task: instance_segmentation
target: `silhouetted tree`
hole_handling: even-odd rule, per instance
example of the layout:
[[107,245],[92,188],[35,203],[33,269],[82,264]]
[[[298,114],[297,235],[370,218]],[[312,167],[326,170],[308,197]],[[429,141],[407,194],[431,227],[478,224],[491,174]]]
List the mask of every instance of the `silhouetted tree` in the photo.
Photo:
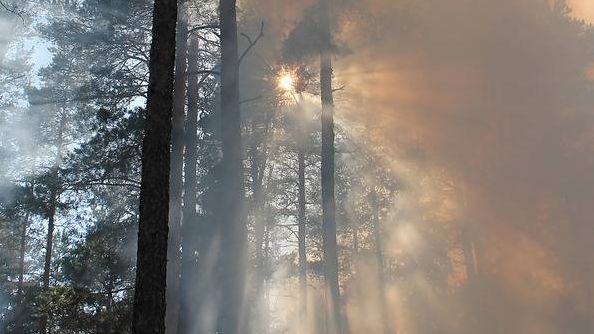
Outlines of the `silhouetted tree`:
[[149,82],[145,131],[142,149],[142,163],[137,265],[132,330],[134,334],[163,334],[165,330],[167,253],[169,198],[171,124],[173,104],[173,88],[175,53],[175,32],[177,17],[177,0],[156,0],[154,4],[152,38],[149,67]]

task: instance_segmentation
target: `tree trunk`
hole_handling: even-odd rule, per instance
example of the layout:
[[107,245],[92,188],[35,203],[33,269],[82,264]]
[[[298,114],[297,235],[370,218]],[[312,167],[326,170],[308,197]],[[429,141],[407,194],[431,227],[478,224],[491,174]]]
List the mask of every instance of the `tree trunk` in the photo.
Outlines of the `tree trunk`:
[[[202,301],[196,299],[196,293],[197,267],[195,254],[198,250],[198,243],[197,238],[204,238],[199,233],[196,208],[197,202],[197,181],[198,109],[199,99],[198,74],[189,74],[188,79],[188,108],[185,132],[185,144],[186,148],[184,170],[185,177],[183,202],[182,249],[181,289],[184,293],[180,297],[178,332],[181,334],[196,333],[195,327],[199,313],[196,305]],[[188,73],[194,73],[198,72],[198,42],[196,37],[191,37],[188,56]]]
[[173,74],[175,59],[175,35],[177,15],[177,0],[155,0],[153,11],[153,25],[149,67],[149,81],[145,129],[142,151],[142,169],[140,199],[140,211],[136,276],[132,329],[132,334],[163,334],[165,330],[167,252],[168,228],[171,124],[173,101]]
[[29,213],[27,213],[23,222],[21,229],[20,241],[19,254],[19,267],[18,288],[17,293],[20,300],[21,296],[22,298],[24,281],[25,265],[26,242],[29,220]]
[[[61,165],[64,137],[64,133],[66,125],[66,113],[62,108],[62,113],[60,117],[60,121],[57,136],[57,150],[51,180],[55,183],[50,185],[51,189],[46,213],[48,220],[46,239],[44,265],[44,269],[42,277],[42,285],[43,291],[48,291],[50,284],[51,267],[53,248],[53,240],[55,228],[55,221],[60,191],[59,189],[58,171]],[[40,320],[40,332],[43,334],[48,333],[48,319],[47,315],[43,315]]]
[[381,320],[384,334],[388,334],[392,333],[390,324],[390,320],[386,298],[384,266],[384,261],[383,248],[381,234],[381,230],[379,218],[379,206],[376,189],[374,188],[371,193],[371,203],[373,228],[373,232],[376,250],[376,260],[378,280],[378,297],[381,316]]
[[[50,284],[51,264],[52,260],[53,244],[53,240],[55,228],[55,220],[57,200],[57,192],[54,190],[52,190],[50,196],[50,201],[48,211],[48,221],[46,239],[44,263],[44,269],[42,277],[42,285],[43,291],[48,291]],[[40,322],[40,332],[43,334],[48,333],[48,322],[49,320],[47,315],[42,315]]]
[[19,271],[17,291],[17,308],[15,326],[15,334],[24,334],[25,332],[23,319],[24,299],[24,285],[25,263],[26,246],[26,242],[28,227],[30,216],[28,212],[26,213],[21,229],[20,239],[19,254]]
[[[254,311],[256,320],[254,328],[256,332],[264,334],[268,332],[268,324],[263,310],[264,304],[264,300],[262,292],[264,283],[266,278],[266,261],[264,257],[264,245],[265,223],[262,215],[264,198],[263,199],[262,184],[263,179],[259,176],[264,172],[261,169],[260,155],[258,151],[258,140],[254,133],[252,138],[253,144],[249,151],[250,159],[250,170],[252,182],[254,231],[255,239],[256,265],[259,270],[255,273],[254,296],[253,298],[256,304]],[[252,125],[252,129],[256,128],[255,120]]]
[[335,152],[334,145],[335,134],[334,129],[334,106],[332,84],[332,66],[331,39],[329,9],[329,0],[322,0],[320,12],[321,16],[320,25],[321,29],[322,47],[320,61],[320,81],[322,112],[322,137],[321,170],[323,236],[324,269],[326,282],[330,297],[328,301],[332,323],[330,331],[336,333],[343,333],[340,305],[340,295],[338,277],[338,267],[335,214],[334,174],[335,170],[334,157]]
[[223,155],[221,164],[222,170],[222,176],[221,184],[223,189],[220,208],[221,248],[221,299],[219,319],[219,332],[223,334],[244,334],[248,332],[247,327],[242,322],[242,313],[245,290],[247,250],[247,232],[245,223],[243,203],[244,191],[243,187],[241,125],[241,121],[239,101],[239,71],[236,8],[236,0],[220,0],[221,58],[221,128],[222,151]]
[[46,238],[46,244],[45,249],[46,249],[44,261],[44,268],[42,281],[44,290],[48,289],[50,284],[51,262],[53,247],[53,239],[55,228],[56,201],[56,191],[52,191],[50,197],[50,202],[48,210],[48,227]]
[[175,72],[172,123],[172,135],[170,187],[169,233],[168,242],[167,290],[166,329],[167,334],[177,334],[177,326],[179,306],[179,290],[181,265],[180,260],[180,249],[182,205],[184,136],[184,130],[187,69],[186,61],[187,57],[187,38],[188,32],[185,9],[184,0],[178,0],[178,18],[176,38],[176,49]]
[[[306,242],[306,195],[305,172],[305,154],[306,136],[303,123],[299,121],[298,128],[298,212],[298,242],[299,268],[300,310],[301,323],[304,325],[307,318],[307,265]],[[299,110],[299,120],[304,121],[303,110]],[[301,103],[301,99],[300,97],[299,103]]]

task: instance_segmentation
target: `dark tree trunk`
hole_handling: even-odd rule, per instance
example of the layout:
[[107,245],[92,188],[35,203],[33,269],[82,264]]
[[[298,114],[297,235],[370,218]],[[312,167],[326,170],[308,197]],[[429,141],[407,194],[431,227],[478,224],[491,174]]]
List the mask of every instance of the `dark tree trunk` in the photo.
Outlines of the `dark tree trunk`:
[[383,329],[383,334],[388,334],[392,333],[391,328],[387,302],[386,298],[384,266],[384,261],[383,248],[381,234],[381,228],[379,218],[379,212],[380,210],[376,191],[374,188],[371,193],[371,202],[373,231],[375,246],[376,260],[378,280],[378,297]]
[[[185,144],[186,148],[184,169],[185,181],[184,185],[182,237],[182,257],[181,280],[181,290],[185,292],[180,296],[180,304],[178,330],[179,334],[196,333],[195,327],[199,313],[196,306],[201,300],[197,300],[196,289],[196,281],[198,277],[196,259],[195,255],[198,250],[198,238],[204,238],[199,234],[196,208],[197,204],[197,181],[198,109],[199,99],[198,74],[189,74],[188,79],[188,108],[185,132]],[[196,73],[198,69],[198,41],[194,36],[190,42],[188,57],[188,73]]]
[[132,325],[132,334],[163,334],[165,330],[167,253],[168,229],[170,160],[171,123],[173,104],[173,87],[175,55],[175,34],[177,15],[177,0],[155,0],[153,11],[153,25],[149,67],[149,83],[144,137],[142,151],[142,169],[140,199],[140,212],[135,292]]
[[218,331],[223,334],[244,334],[248,332],[242,321],[243,316],[242,312],[245,291],[247,248],[247,234],[244,215],[243,200],[244,194],[243,183],[242,160],[241,121],[239,102],[239,71],[236,8],[236,0],[220,0],[221,58],[221,109],[222,171],[221,185],[222,185],[220,214],[221,242],[221,298]]
[[329,301],[330,315],[332,322],[331,331],[338,333],[343,333],[342,325],[339,284],[338,279],[338,265],[336,233],[334,179],[335,168],[334,157],[335,152],[334,143],[335,136],[334,129],[334,107],[332,83],[332,61],[329,7],[329,0],[322,0],[320,12],[321,18],[320,22],[322,43],[323,43],[320,60],[320,82],[322,109],[322,136],[321,169],[322,202],[324,270],[326,282],[330,297]]
[[168,244],[167,287],[166,334],[177,334],[177,326],[179,306],[179,291],[181,264],[180,251],[182,204],[183,170],[185,108],[186,90],[186,81],[187,38],[188,32],[185,9],[184,0],[178,0],[178,18],[176,38],[176,49],[175,72],[172,123],[172,129],[170,189],[169,231]]
[[50,284],[51,262],[52,255],[53,249],[53,239],[55,228],[56,203],[57,199],[56,191],[52,191],[50,197],[50,202],[48,210],[48,222],[46,240],[44,264],[44,268],[42,281],[44,290],[48,289]]
[[[53,244],[53,240],[55,228],[55,222],[57,199],[57,191],[52,189],[50,196],[50,201],[49,206],[47,212],[48,217],[48,221],[46,239],[44,263],[44,269],[42,277],[42,287],[44,291],[48,291],[50,284],[51,264],[52,260]],[[48,333],[48,322],[49,320],[47,315],[43,315],[40,320],[40,332],[43,334]]]

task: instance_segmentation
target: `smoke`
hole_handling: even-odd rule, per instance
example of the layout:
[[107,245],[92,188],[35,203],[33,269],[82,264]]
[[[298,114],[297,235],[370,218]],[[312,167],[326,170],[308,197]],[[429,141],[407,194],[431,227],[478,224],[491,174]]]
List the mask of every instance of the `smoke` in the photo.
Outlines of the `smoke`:
[[583,20],[590,24],[594,23],[594,5],[591,1],[585,0],[569,0],[568,3],[572,10],[572,16],[579,19]]
[[[483,0],[363,0],[337,10],[345,10],[335,35],[353,51],[336,59],[335,80],[346,89],[337,93],[337,115],[340,125],[381,157],[387,168],[401,181],[403,190],[385,221],[388,255],[408,254],[413,257],[431,256],[432,249],[445,249],[454,269],[445,280],[449,290],[456,290],[461,299],[443,294],[421,269],[390,283],[387,293],[394,324],[403,333],[453,332],[474,333],[585,333],[593,330],[594,262],[589,255],[594,238],[592,199],[594,192],[592,64],[594,60],[594,30],[579,20],[590,20],[593,12],[589,1],[570,1],[567,8],[562,1],[524,0],[487,1]],[[290,12],[295,27],[306,10],[260,1],[264,17],[277,15],[280,6]],[[376,333],[347,306],[350,324]],[[376,285],[361,274],[360,284]],[[361,269],[364,274],[376,269]]]
[[[350,98],[346,116],[367,124],[382,145],[393,151],[392,161],[397,164],[408,163],[418,165],[419,161],[406,161],[406,152],[410,146],[419,144],[426,158],[421,167],[424,172],[450,179],[455,191],[447,197],[462,207],[457,218],[480,248],[480,264],[484,289],[498,288],[500,295],[490,295],[491,301],[478,301],[484,307],[474,311],[484,324],[506,323],[508,330],[481,328],[481,332],[587,332],[592,325],[587,319],[592,316],[587,300],[591,299],[594,263],[584,256],[594,240],[589,220],[593,213],[589,204],[593,187],[591,148],[593,94],[585,73],[593,61],[592,31],[541,1],[510,0],[506,1],[427,1],[398,11],[394,1],[382,7],[377,0],[372,3],[380,8],[372,37],[347,35],[358,53],[341,61],[337,71],[339,78],[348,83]],[[394,19],[409,10],[410,15],[401,21]],[[429,214],[416,211],[416,216]]]

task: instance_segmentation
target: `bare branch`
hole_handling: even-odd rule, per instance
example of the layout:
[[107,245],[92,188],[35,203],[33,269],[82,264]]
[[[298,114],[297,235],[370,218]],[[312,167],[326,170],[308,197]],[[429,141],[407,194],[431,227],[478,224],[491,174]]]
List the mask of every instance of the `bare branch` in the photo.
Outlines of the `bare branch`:
[[255,96],[257,97],[250,98],[240,101],[240,104],[243,104],[252,102],[258,100],[262,98],[261,94],[260,96]]
[[264,35],[264,21],[261,21],[260,31],[258,35],[255,39],[249,38],[251,37],[244,33],[241,33],[242,36],[247,39],[248,43],[248,47],[246,49],[241,55],[239,58],[238,62],[240,65],[245,57],[258,42]]
[[342,86],[341,86],[332,90],[332,92],[343,91],[344,91],[345,87],[344,85]]
[[214,70],[203,70],[187,72],[186,74],[187,76],[194,75],[220,75],[220,72],[213,69]]
[[197,26],[188,30],[188,34],[191,34],[195,32],[200,30],[211,29],[218,29],[220,25],[213,23],[212,24],[208,24],[199,26]]
[[1,7],[7,11],[19,17],[24,25],[25,21],[23,14],[24,16],[25,12],[25,11],[21,9],[20,10],[16,4],[12,5],[12,6],[5,3],[4,1],[0,0],[0,7]]

